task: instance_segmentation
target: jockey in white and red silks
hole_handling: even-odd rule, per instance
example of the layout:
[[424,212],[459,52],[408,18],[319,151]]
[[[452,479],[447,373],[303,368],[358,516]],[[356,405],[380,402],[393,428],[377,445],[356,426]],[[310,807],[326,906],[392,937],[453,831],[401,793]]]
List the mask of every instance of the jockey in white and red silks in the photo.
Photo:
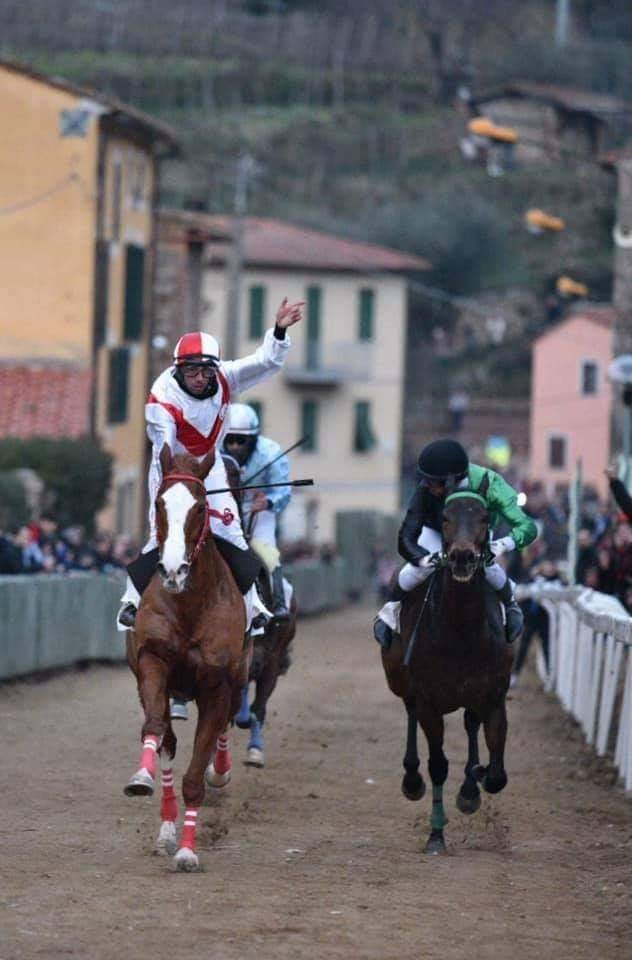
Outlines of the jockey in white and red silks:
[[[206,482],[210,488],[228,487],[223,458],[219,454],[227,414],[231,398],[270,377],[283,366],[290,344],[286,329],[300,320],[303,301],[290,304],[285,299],[277,311],[274,328],[267,331],[262,343],[253,354],[235,361],[221,361],[218,341],[209,334],[201,332],[187,334],[179,340],[174,352],[173,365],[160,374],[152,386],[145,409],[148,436],[152,444],[152,457],[149,471],[150,537],[143,549],[143,555],[156,547],[155,501],[162,479],[160,452],[164,444],[168,444],[173,454],[188,453],[200,460],[215,448],[218,454]],[[210,524],[213,535],[228,541],[239,549],[248,550],[242,529],[237,506],[230,492],[208,497],[211,514]],[[129,576],[118,621],[125,627],[132,626],[140,599],[139,594]]]

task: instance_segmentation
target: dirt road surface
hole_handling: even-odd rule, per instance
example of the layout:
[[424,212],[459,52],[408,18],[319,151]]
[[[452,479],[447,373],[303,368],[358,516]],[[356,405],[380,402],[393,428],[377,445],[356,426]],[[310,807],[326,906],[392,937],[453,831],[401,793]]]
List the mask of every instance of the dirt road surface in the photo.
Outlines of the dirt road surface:
[[[0,688],[2,742],[1,789],[0,960],[83,958],[267,960],[344,958],[350,960],[588,960],[632,958],[632,808],[604,765],[593,764],[577,730],[531,676],[512,694],[509,705],[508,788],[466,819],[453,804],[467,752],[459,714],[448,718],[448,854],[440,858],[423,855],[430,810],[429,798],[410,804],[400,793],[405,724],[403,710],[386,688],[375,643],[369,637],[370,611],[354,607],[337,614],[301,622],[292,668],[272,700],[267,733],[267,765],[263,771],[242,766],[247,735],[239,730],[233,740],[235,770],[229,796],[207,802],[200,814],[199,849],[203,871],[190,875],[173,872],[170,861],[151,855],[158,824],[158,798],[124,798],[122,789],[137,762],[140,715],[133,679],[125,667],[95,667],[36,683],[21,683]],[[179,725],[178,783],[188,757],[193,723]]]

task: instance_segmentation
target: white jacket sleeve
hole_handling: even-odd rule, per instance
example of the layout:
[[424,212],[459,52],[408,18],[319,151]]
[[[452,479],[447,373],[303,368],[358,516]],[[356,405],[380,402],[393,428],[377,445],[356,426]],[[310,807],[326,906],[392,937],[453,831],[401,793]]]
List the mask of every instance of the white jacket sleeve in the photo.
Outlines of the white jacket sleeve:
[[274,329],[267,330],[262,343],[254,353],[238,360],[222,363],[222,369],[227,378],[232,394],[238,394],[267,379],[280,370],[285,361],[291,342],[287,333],[283,340],[279,340],[274,337]]
[[175,422],[167,410],[158,403],[147,403],[145,409],[145,415],[147,426],[147,435],[152,444],[152,453],[148,476],[149,502],[149,515],[150,537],[155,538],[155,501],[162,479],[162,471],[159,458],[161,449],[165,443],[169,444],[172,454],[175,450],[176,432],[176,426]]

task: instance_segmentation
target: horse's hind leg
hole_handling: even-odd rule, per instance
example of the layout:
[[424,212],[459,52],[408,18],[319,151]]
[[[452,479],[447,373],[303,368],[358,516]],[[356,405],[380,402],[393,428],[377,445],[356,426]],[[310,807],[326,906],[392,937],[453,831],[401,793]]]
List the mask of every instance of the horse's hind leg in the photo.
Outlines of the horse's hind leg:
[[443,833],[443,829],[447,821],[443,804],[443,786],[448,774],[448,762],[443,750],[444,722],[442,715],[421,704],[417,700],[417,714],[428,743],[429,751],[428,769],[433,785],[433,795],[430,825],[431,829],[425,848],[426,853],[438,854],[446,851]]
[[422,777],[419,773],[420,762],[417,745],[417,717],[415,700],[407,697],[404,701],[407,713],[407,731],[406,750],[403,763],[406,772],[403,778],[401,787],[403,795],[408,799],[412,801],[420,800],[424,795],[426,787]]
[[504,697],[502,702],[492,709],[484,723],[484,730],[486,742],[489,751],[490,761],[483,778],[482,785],[486,791],[493,794],[501,791],[506,785],[508,780],[504,765],[504,753],[507,730],[507,721]]
[[463,814],[474,814],[480,807],[480,791],[478,785],[477,773],[480,769],[478,742],[478,734],[480,726],[480,720],[467,708],[464,712],[464,724],[468,739],[468,758],[465,768],[465,779],[457,796],[456,803],[458,808]]
[[140,795],[152,795],[154,790],[157,762],[157,755],[168,726],[165,720],[167,697],[166,691],[168,668],[167,664],[152,654],[142,650],[137,665],[138,688],[141,701],[145,714],[145,722],[142,729],[142,751],[138,769],[124,789],[125,794],[129,796]]

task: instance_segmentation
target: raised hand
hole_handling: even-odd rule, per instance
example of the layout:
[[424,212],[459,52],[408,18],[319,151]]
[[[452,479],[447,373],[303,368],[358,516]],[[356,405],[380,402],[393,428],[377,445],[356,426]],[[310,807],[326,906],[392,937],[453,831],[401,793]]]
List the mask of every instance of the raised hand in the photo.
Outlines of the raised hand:
[[302,319],[302,308],[305,304],[304,300],[297,301],[293,303],[289,303],[285,297],[277,311],[275,321],[277,326],[281,328],[287,328],[298,322]]

